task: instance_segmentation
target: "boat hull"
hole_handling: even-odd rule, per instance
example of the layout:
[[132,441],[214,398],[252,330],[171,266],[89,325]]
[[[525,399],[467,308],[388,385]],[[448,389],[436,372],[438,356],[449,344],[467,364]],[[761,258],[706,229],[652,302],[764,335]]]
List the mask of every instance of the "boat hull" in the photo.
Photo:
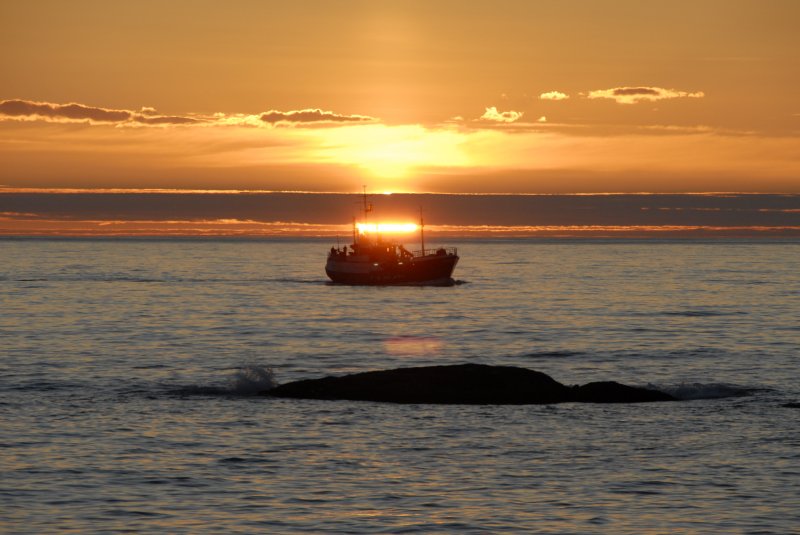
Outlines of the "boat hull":
[[446,255],[431,255],[412,259],[407,261],[381,262],[329,259],[324,270],[333,283],[355,285],[444,285],[453,284],[452,273],[459,259],[458,255],[448,254]]

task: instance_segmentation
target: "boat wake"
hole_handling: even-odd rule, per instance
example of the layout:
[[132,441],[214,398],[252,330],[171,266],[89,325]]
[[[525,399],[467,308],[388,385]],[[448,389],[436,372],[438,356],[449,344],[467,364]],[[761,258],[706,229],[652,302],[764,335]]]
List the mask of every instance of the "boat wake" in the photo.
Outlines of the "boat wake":
[[[449,279],[443,279],[420,282],[402,282],[368,285],[369,286],[396,287],[449,287],[469,284],[469,281],[447,278]],[[330,281],[324,281],[326,285],[337,287],[364,286],[363,284],[355,283],[346,283]]]

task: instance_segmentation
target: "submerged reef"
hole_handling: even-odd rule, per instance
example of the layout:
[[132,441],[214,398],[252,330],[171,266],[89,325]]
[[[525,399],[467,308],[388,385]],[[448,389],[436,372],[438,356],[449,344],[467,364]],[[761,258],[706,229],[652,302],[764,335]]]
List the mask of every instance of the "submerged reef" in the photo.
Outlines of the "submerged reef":
[[450,404],[547,404],[567,402],[613,403],[628,403],[678,400],[669,394],[655,390],[629,386],[612,381],[594,382],[579,386],[568,386],[560,383],[544,373],[520,367],[473,364],[415,367],[365,372],[337,377],[328,377],[290,382],[262,392],[263,395],[286,398],[330,400],[349,400],[403,403]]

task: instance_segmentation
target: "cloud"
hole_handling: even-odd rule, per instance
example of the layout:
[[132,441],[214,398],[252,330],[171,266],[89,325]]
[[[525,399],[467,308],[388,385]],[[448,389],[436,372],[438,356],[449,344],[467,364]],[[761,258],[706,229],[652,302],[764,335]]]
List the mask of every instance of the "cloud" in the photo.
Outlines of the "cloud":
[[343,115],[315,108],[282,112],[284,111],[270,110],[260,115],[261,121],[271,124],[282,123],[301,123],[305,124],[310,123],[344,123],[375,122],[376,119],[368,116],[358,115]]
[[38,213],[24,212],[2,211],[0,214],[0,220],[4,221],[8,221],[18,219],[36,219],[40,217]]
[[556,101],[565,100],[571,98],[567,94],[557,91],[550,91],[548,92],[544,92],[539,95],[539,99],[544,100],[549,100]]
[[59,120],[88,121],[111,123],[129,121],[132,117],[132,112],[125,110],[118,110],[93,107],[75,103],[59,104],[21,100],[5,100],[0,102],[0,114],[22,118],[37,118]]
[[137,116],[133,119],[139,123],[153,125],[178,124],[193,124],[203,122],[199,119],[189,117],[173,116]]
[[[723,133],[723,131],[718,129],[716,130],[710,126],[706,125],[695,125],[691,126],[683,125],[646,125],[638,128],[647,131],[651,131],[655,133],[673,133],[696,134],[708,134],[716,132],[719,133]],[[726,135],[743,135],[743,133],[730,131],[725,132]]]
[[20,120],[43,120],[53,122],[83,122],[107,124],[147,124],[154,125],[177,124],[188,124],[201,122],[200,119],[190,117],[157,115],[155,108],[144,107],[138,112],[127,110],[103,108],[74,103],[62,104],[15,99],[0,101],[0,115]]
[[511,123],[517,121],[523,116],[524,112],[510,111],[498,112],[497,107],[487,107],[485,113],[479,119],[504,123]]
[[124,126],[155,126],[200,124],[204,125],[266,127],[282,124],[299,125],[368,123],[374,123],[378,119],[362,115],[344,115],[315,108],[287,111],[272,110],[254,114],[238,114],[216,113],[212,115],[189,114],[180,116],[159,114],[155,108],[144,106],[139,111],[104,108],[75,103],[62,104],[15,99],[0,101],[0,120],[42,121],[66,123],[82,123]]
[[657,87],[619,87],[615,88],[591,91],[585,97],[589,99],[598,99],[602,98],[615,100],[618,104],[635,104],[641,101],[655,101],[667,99],[682,98],[702,98],[706,95],[701,91],[697,92],[689,92]]

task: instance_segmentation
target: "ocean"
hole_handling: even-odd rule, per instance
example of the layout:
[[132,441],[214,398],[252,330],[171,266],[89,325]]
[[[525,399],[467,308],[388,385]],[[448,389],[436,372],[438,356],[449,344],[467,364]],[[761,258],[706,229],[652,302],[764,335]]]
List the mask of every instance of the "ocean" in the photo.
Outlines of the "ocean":
[[[800,409],[790,405],[800,401],[800,239],[695,239],[691,240],[513,239],[447,240],[461,255],[452,287],[345,287],[328,284],[323,269],[330,239],[10,239],[0,239],[0,529],[9,533],[81,532],[254,533],[800,533]],[[664,390],[682,399],[677,402],[617,405],[567,403],[547,406],[441,406],[275,399],[257,395],[276,383],[376,369],[465,362],[520,366],[541,371],[568,385],[607,379]]]

